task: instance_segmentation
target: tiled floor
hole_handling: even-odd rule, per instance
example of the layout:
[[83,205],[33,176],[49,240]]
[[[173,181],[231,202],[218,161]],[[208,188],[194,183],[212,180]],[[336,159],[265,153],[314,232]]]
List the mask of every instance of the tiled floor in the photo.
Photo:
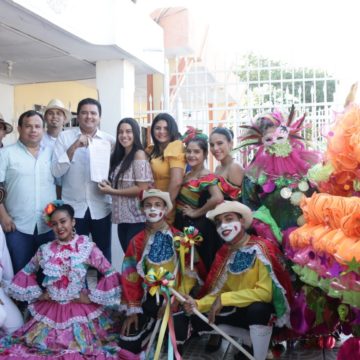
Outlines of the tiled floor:
[[[183,360],[233,360],[237,350],[226,341],[223,341],[221,348],[217,352],[208,354],[203,351],[207,340],[206,336],[202,338],[195,338],[190,340],[184,347]],[[284,360],[336,360],[337,349],[329,350],[324,350],[316,349],[312,350],[302,349],[295,346],[294,349],[285,351],[281,356],[275,359]],[[163,354],[162,359],[163,360],[167,359],[167,355]]]

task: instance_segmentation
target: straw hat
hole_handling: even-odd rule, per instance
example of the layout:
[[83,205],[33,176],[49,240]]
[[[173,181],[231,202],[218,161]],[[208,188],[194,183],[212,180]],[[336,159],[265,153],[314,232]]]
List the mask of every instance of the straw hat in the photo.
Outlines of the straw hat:
[[72,115],[70,111],[65,108],[63,103],[58,99],[52,99],[48,104],[46,108],[45,107],[44,116],[45,116],[47,111],[51,109],[58,109],[64,112],[66,120],[65,123],[69,122],[72,118]]
[[164,192],[157,189],[151,189],[147,190],[144,190],[141,195],[140,198],[142,203],[146,198],[155,197],[157,197],[163,200],[165,203],[167,207],[167,212],[169,212],[172,210],[173,206],[171,201],[170,196],[168,192]]
[[13,126],[10,124],[6,122],[5,121],[3,116],[0,112],[0,124],[3,125],[4,125],[6,134],[8,134],[12,132],[13,130]]
[[244,227],[247,229],[249,228],[252,222],[253,218],[251,209],[245,205],[244,205],[237,201],[225,201],[220,204],[216,206],[216,208],[212,210],[207,212],[206,217],[211,220],[214,221],[216,216],[226,213],[231,213],[229,212],[240,214],[245,221]]

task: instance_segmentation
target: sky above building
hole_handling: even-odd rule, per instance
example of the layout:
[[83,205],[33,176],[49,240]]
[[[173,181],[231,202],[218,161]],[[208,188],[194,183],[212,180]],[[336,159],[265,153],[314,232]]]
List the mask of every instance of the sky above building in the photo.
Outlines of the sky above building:
[[209,36],[212,42],[216,42],[219,52],[225,52],[230,54],[247,52],[251,51],[261,55],[284,61],[296,66],[313,66],[325,68],[339,77],[352,81],[360,79],[360,52],[358,39],[360,32],[360,1],[354,0],[230,0],[138,0],[138,5],[148,8],[184,6],[192,10],[193,14],[209,24]]

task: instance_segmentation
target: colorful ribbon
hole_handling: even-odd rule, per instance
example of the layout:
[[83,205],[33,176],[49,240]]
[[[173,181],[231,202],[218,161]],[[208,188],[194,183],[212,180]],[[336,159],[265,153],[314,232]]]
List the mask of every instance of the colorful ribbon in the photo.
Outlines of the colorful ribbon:
[[200,242],[203,241],[203,237],[200,235],[199,230],[193,226],[183,228],[183,233],[174,237],[175,248],[179,251],[180,257],[180,261],[181,271],[184,276],[185,272],[185,254],[189,252],[189,249],[191,249],[191,270],[193,270],[194,262],[194,245],[199,245]]
[[161,293],[165,298],[166,306],[165,311],[161,325],[157,344],[154,357],[154,360],[158,360],[160,357],[160,353],[164,338],[167,325],[169,329],[169,337],[168,352],[168,359],[173,359],[173,354],[175,354],[176,359],[179,360],[182,358],[181,357],[177,350],[176,341],[175,331],[170,309],[171,301],[171,295],[170,288],[174,286],[175,280],[174,282],[175,277],[172,273],[161,267],[156,270],[155,271],[152,267],[145,276],[144,283],[144,288],[153,296],[157,294],[158,297]]

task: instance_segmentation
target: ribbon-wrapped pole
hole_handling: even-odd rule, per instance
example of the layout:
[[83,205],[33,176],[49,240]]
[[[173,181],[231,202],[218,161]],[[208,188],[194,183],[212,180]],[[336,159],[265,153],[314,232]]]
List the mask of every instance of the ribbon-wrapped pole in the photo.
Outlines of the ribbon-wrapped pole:
[[[182,303],[186,301],[184,297],[172,287],[174,282],[167,279],[172,279],[175,277],[171,273],[160,267],[156,281],[161,283],[161,290],[167,289],[165,292],[168,294],[172,294]],[[251,360],[257,360],[231,337],[223,331],[216,325],[209,322],[208,318],[201,313],[198,309],[194,308],[193,313],[210,326],[218,333],[222,336],[240,351]],[[157,352],[156,351],[154,359],[157,360]],[[170,311],[170,300],[167,305]],[[159,339],[160,341],[161,336],[162,328],[160,331]],[[175,357],[178,351],[175,346]],[[161,338],[160,350],[162,343],[162,339]],[[163,324],[166,317],[164,315]],[[171,332],[170,325],[170,321],[169,324],[169,329]],[[161,276],[163,276],[163,281],[161,277]],[[159,340],[157,345],[159,346]],[[159,286],[155,284],[154,286]]]
[[190,268],[192,272],[194,268],[194,246],[199,244],[203,239],[198,230],[193,226],[183,228],[183,233],[174,237],[175,247],[179,252],[180,256],[180,260],[181,270],[184,275],[185,271],[185,255],[190,251],[190,257],[191,255],[190,264]]
[[[154,360],[158,360],[160,357],[160,353],[164,338],[165,334],[166,328],[169,327],[169,339],[171,339],[168,346],[168,355],[175,354],[175,358],[178,360],[181,360],[181,357],[177,349],[174,325],[172,320],[170,307],[171,305],[171,295],[170,290],[174,284],[175,276],[164,268],[161,267],[156,270],[151,268],[145,276],[144,281],[144,287],[148,290],[149,294],[153,296],[161,293],[165,297],[164,301],[166,305],[165,310],[160,329],[159,334],[158,341],[155,352]],[[154,330],[153,334],[156,334],[157,331]]]
[[[198,309],[194,308],[193,313],[210,326],[240,351],[251,360],[257,360],[239,344],[231,337],[223,331],[216,325],[212,323],[209,323],[209,321],[207,317],[201,313]],[[170,292],[182,303],[186,301],[186,299],[179,293],[174,289],[170,287]]]

